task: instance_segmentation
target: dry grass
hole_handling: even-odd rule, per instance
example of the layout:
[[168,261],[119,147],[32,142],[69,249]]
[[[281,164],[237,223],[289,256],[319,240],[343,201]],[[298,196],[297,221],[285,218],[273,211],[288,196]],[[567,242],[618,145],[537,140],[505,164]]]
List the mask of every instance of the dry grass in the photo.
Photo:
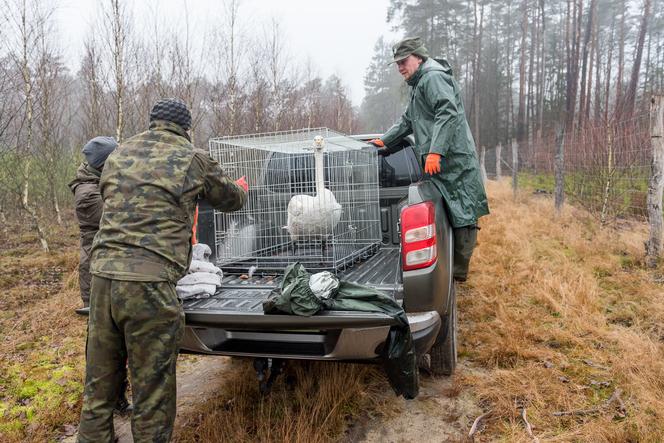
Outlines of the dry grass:
[[[75,227],[56,230],[50,234],[54,240],[51,253],[41,252],[33,234],[24,228],[16,226],[0,234],[0,354],[0,442],[51,441],[76,427],[80,410],[84,367],[85,319],[74,314],[74,309],[80,306],[78,286],[78,241]],[[347,428],[348,420],[380,407],[393,395],[382,373],[374,366],[295,362],[288,365],[287,373],[294,383],[286,386],[283,375],[268,398],[259,395],[253,369],[245,362],[234,361],[222,388],[206,406],[196,414],[187,418],[176,434],[178,441],[240,441],[273,440],[319,442],[333,440]]]
[[80,305],[77,268],[78,263],[77,236],[75,229],[53,229],[52,254],[41,251],[34,236],[23,227],[11,226],[2,236],[0,250],[0,378],[0,441],[46,441],[54,435],[60,433],[62,424],[77,422],[83,378],[83,353],[85,338],[85,319],[75,315],[73,310]]
[[[587,213],[568,207],[560,218],[554,218],[551,199],[523,194],[514,202],[507,182],[490,184],[492,215],[483,221],[471,279],[459,293],[461,354],[464,363],[455,378],[454,390],[440,395],[473,392],[484,411],[492,411],[475,441],[530,441],[516,407],[525,405],[534,435],[543,441],[664,441],[664,268],[649,272],[642,267],[644,226],[627,224],[619,229],[601,229]],[[72,310],[80,304],[77,285],[77,245],[75,229],[55,233],[54,254],[40,253],[32,235],[12,235],[0,239],[0,441],[48,441],[62,434],[64,424],[77,424],[84,366],[85,319],[75,316]],[[347,429],[379,415],[399,414],[399,406],[381,372],[377,367],[326,363],[290,363],[288,373],[295,382],[288,385],[282,377],[268,397],[260,397],[252,368],[244,361],[233,361],[220,390],[206,404],[186,416],[175,433],[179,442],[237,441],[270,441],[319,442],[353,438],[362,435],[361,429],[350,435]],[[602,406],[620,388],[627,416],[614,404]],[[557,411],[586,411],[597,408],[592,414],[555,417]]]
[[[492,412],[484,437],[528,441],[517,405],[524,405],[536,436],[547,441],[664,441],[664,287],[661,280],[662,267],[651,273],[642,268],[644,227],[635,225],[620,231],[598,228],[597,223],[584,212],[567,207],[560,218],[554,217],[551,199],[522,194],[514,203],[508,183],[502,182],[490,186],[492,213],[482,224],[479,247],[473,260],[473,277],[459,299],[461,322],[461,354],[480,370],[462,374],[466,387],[474,391],[485,409]],[[586,410],[603,404],[616,389],[621,389],[628,415],[624,418],[614,404],[591,415],[555,417],[553,412]]]
[[277,441],[310,443],[337,441],[353,421],[366,419],[366,412],[384,409],[388,398],[395,398],[385,393],[390,388],[382,374],[373,366],[318,362],[291,362],[269,395],[261,396],[250,364],[246,361],[234,361],[222,388],[214,398],[184,422],[176,432],[178,442],[216,442],[227,441],[238,442]]

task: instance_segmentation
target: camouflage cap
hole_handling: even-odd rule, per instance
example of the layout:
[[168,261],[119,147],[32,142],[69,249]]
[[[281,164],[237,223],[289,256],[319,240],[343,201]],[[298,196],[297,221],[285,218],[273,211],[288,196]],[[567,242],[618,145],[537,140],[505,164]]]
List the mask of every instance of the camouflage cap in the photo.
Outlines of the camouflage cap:
[[393,52],[393,61],[388,64],[390,64],[398,62],[405,59],[410,55],[416,55],[425,58],[429,56],[427,49],[425,47],[420,37],[410,37],[402,40],[393,46],[392,50]]

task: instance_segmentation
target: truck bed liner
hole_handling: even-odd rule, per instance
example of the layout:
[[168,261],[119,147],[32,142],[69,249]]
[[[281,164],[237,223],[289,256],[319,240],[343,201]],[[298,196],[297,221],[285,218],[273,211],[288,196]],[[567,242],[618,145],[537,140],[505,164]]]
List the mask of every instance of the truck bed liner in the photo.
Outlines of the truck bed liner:
[[[224,324],[228,326],[248,326],[256,321],[258,317],[263,317],[262,302],[269,296],[270,292],[280,284],[281,276],[259,275],[244,280],[237,273],[224,276],[220,290],[213,296],[207,299],[187,300],[183,302],[188,324]],[[361,262],[339,274],[341,279],[374,287],[399,298],[401,293],[400,272],[398,272],[399,258],[399,248],[383,248],[368,260]],[[300,326],[323,326],[330,324],[352,326],[358,327],[364,325],[391,324],[394,320],[383,314],[334,311],[327,311],[312,317],[299,317],[295,321],[294,316],[282,315],[269,315],[270,321],[259,325],[263,327],[288,326],[295,322]],[[259,326],[257,322],[254,326]]]
[[[372,256],[365,260],[356,263],[347,269],[338,273],[339,277],[344,280],[367,285],[383,290],[392,291],[395,287],[400,288],[401,276],[399,261],[399,247],[383,247]],[[258,275],[260,268],[258,273],[250,279],[243,279],[242,274],[234,273],[226,273],[222,281],[222,288],[237,289],[249,288],[256,289],[271,289],[280,285],[281,275]]]

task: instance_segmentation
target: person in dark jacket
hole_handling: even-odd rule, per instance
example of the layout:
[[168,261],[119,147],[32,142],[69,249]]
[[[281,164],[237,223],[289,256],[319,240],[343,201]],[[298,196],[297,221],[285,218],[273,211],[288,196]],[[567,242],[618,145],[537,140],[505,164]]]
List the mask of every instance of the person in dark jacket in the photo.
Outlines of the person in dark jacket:
[[107,157],[117,146],[115,138],[100,136],[92,139],[85,144],[82,151],[86,159],[78,168],[75,179],[68,184],[74,196],[75,204],[75,212],[80,231],[80,247],[79,282],[81,298],[84,307],[89,307],[91,275],[89,271],[90,262],[89,260],[93,239],[99,228],[99,222],[101,217],[103,204],[99,190],[99,183],[102,170]]
[[400,73],[411,88],[408,106],[399,121],[388,130],[381,138],[369,141],[378,148],[378,154],[384,156],[399,151],[401,139],[413,133],[415,140],[415,152],[427,176],[441,192],[454,231],[454,280],[466,281],[470,259],[476,244],[478,219],[489,213],[488,203],[480,172],[474,141],[466,118],[460,90],[453,76],[452,70],[447,61],[431,59],[420,38],[406,38],[393,47],[394,60]]
[[131,377],[133,408],[131,425],[134,442],[167,442],[171,437],[176,410],[176,389],[175,366],[180,343],[184,332],[184,312],[175,290],[175,284],[187,272],[191,259],[192,222],[197,201],[202,198],[220,211],[235,211],[243,206],[247,197],[247,184],[233,182],[206,152],[194,148],[190,141],[191,113],[180,99],[162,99],[151,109],[149,129],[124,141],[107,159],[100,181],[100,190],[104,205],[99,231],[94,240],[91,261],[92,283],[84,395],[78,438],[80,442],[110,442],[114,440],[112,410],[121,386],[120,371],[127,357]]
[[[80,231],[80,246],[79,279],[80,292],[84,307],[89,307],[91,276],[89,271],[90,263],[90,254],[94,237],[98,230],[102,212],[103,204],[99,190],[99,181],[106,159],[118,144],[113,137],[100,136],[92,139],[85,144],[82,150],[86,160],[78,167],[75,179],[68,184],[74,195],[75,203],[75,212]],[[127,376],[125,367],[121,393],[114,409],[123,415],[131,413],[131,406],[126,397],[126,390],[128,386]]]

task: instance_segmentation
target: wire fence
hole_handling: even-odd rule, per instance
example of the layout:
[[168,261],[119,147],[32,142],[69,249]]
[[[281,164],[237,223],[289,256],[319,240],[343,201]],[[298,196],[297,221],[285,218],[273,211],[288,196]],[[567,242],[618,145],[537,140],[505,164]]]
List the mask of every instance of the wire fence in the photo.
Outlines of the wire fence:
[[605,226],[625,220],[647,221],[652,229],[649,243],[656,242],[658,256],[661,249],[662,189],[664,182],[661,171],[664,124],[661,120],[661,99],[654,105],[649,112],[619,121],[585,125],[565,134],[561,131],[535,140],[518,143],[514,141],[508,146],[497,146],[487,150],[482,148],[480,154],[487,176],[511,175],[515,192],[518,187],[527,187],[541,193],[557,194],[556,201],[566,201],[585,208]]
[[[643,114],[633,118],[608,124],[589,125],[581,130],[565,135],[563,139],[564,156],[563,167],[565,196],[571,201],[586,208],[589,212],[597,216],[603,224],[611,223],[621,219],[632,218],[643,220],[647,219],[647,196],[651,165],[652,151],[649,122],[649,114]],[[553,138],[533,145],[533,151],[525,153],[523,173],[529,173],[536,177],[541,175],[555,177],[555,156],[560,140]]]

